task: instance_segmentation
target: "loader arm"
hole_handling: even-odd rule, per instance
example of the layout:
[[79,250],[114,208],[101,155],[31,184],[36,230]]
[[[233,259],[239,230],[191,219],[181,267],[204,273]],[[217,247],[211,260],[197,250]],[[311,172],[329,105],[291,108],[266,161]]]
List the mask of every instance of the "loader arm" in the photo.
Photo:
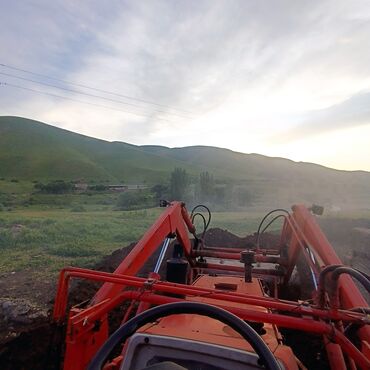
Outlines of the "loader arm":
[[[114,272],[116,274],[129,275],[133,276],[137,274],[142,267],[144,266],[148,259],[156,250],[166,237],[177,237],[178,242],[182,245],[185,255],[191,265],[193,265],[193,261],[191,255],[191,243],[188,236],[188,232],[195,234],[195,228],[191,221],[188,213],[183,202],[171,202],[167,207],[165,211],[144,235],[140,241],[136,245]],[[109,283],[105,283],[98,291],[92,300],[91,305],[99,303],[106,299],[114,297],[125,288],[121,285]]]
[[[65,348],[63,370],[79,370],[86,369],[91,360],[105,344],[114,325],[110,321],[116,314],[121,325],[128,323],[131,317],[139,317],[153,306],[161,307],[166,304],[200,303],[219,307],[226,310],[251,324],[279,361],[283,363],[285,369],[297,370],[299,361],[294,351],[306,362],[317,364],[317,342],[322,344],[320,352],[330,369],[370,369],[370,340],[369,310],[365,300],[350,277],[341,275],[338,289],[327,289],[332,280],[323,280],[323,273],[328,268],[337,268],[340,261],[308,209],[301,205],[293,206],[293,213],[286,212],[282,233],[273,246],[252,246],[245,244],[245,248],[207,247],[201,239],[200,249],[192,220],[182,202],[166,203],[164,212],[124,259],[113,273],[75,268],[65,268],[60,275],[54,309],[53,319],[59,329],[65,330]],[[242,351],[246,357],[243,365],[253,363],[254,368],[262,368],[252,361],[255,352],[242,340],[225,329],[225,325],[205,317],[200,318],[195,314],[171,315],[142,328],[124,344],[119,355],[103,366],[104,370],[131,369],[131,361],[143,361],[134,369],[145,368],[154,355],[177,360],[196,361],[218,364],[218,358],[223,361],[232,355],[227,351]],[[167,270],[167,281],[163,281],[158,273],[170,239],[176,239],[188,261],[167,261],[174,268],[187,264],[185,281],[171,280]],[[88,305],[78,305],[68,309],[69,283],[71,279],[83,279],[104,283]],[[282,299],[280,292],[289,288],[290,277],[296,266],[303,261],[309,274],[302,274],[300,282],[314,283],[309,299],[302,297],[306,301]],[[281,342],[280,328],[293,337],[298,332],[307,336],[307,344],[315,335],[315,341],[309,345],[309,356],[304,356],[299,342],[291,341]],[[146,278],[136,276],[163,243],[153,274]],[[140,337],[147,349],[136,353],[142,346]],[[251,255],[254,260],[250,263],[243,257]],[[193,342],[191,349],[187,352],[185,344]],[[343,328],[352,329],[349,337]],[[214,353],[211,346],[219,346]],[[272,292],[268,297],[265,289]],[[226,365],[220,368],[234,368]]]

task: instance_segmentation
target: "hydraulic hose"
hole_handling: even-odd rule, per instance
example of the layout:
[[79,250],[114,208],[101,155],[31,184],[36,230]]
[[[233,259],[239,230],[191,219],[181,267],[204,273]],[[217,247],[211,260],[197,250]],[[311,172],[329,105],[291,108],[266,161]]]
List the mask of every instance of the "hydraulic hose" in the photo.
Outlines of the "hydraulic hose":
[[348,267],[342,266],[344,267],[339,267],[334,270],[332,274],[332,279],[336,287],[340,275],[344,273],[351,275],[353,277],[361,283],[366,290],[370,293],[370,280],[362,273],[357,270],[350,267]]
[[325,304],[326,283],[326,277],[328,273],[332,272],[336,269],[340,267],[343,267],[343,265],[329,265],[324,268],[320,273],[319,278],[319,283],[318,294],[317,299],[319,307],[323,308]]
[[[212,216],[210,209],[206,206],[202,204],[199,204],[192,209],[190,216],[191,222],[192,220],[193,224],[196,217],[200,217],[203,221],[203,231],[201,235],[202,244],[204,241],[205,235],[210,224]],[[199,209],[205,209],[208,214],[208,218],[206,221],[206,217],[201,213],[200,213]],[[196,235],[193,236],[197,239]],[[198,210],[197,212],[195,211]]]
[[289,212],[285,209],[277,208],[279,209],[275,209],[267,213],[262,219],[258,227],[257,233],[256,236],[256,240],[257,248],[259,247],[258,242],[259,244],[259,237],[262,226],[264,222],[267,218],[267,217],[276,212],[284,212],[289,218]]

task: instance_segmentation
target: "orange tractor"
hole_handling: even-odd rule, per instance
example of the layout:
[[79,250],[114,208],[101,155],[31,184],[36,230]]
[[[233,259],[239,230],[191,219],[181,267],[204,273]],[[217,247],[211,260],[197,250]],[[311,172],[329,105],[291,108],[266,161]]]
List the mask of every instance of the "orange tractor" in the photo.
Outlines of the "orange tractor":
[[[287,369],[370,369],[370,344],[369,307],[353,278],[369,293],[370,289],[369,275],[343,265],[317,224],[311,211],[322,211],[317,206],[310,210],[301,205],[292,206],[292,212],[274,210],[269,214],[285,219],[279,241],[275,247],[268,249],[261,245],[262,223],[256,236],[256,243],[240,248],[212,248],[204,244],[203,238],[197,234],[193,223],[195,217],[201,217],[206,228],[209,223],[199,207],[189,215],[183,202],[163,202],[164,212],[113,273],[76,268],[65,268],[60,275],[53,316],[55,322],[65,329],[64,370],[145,370],[164,370]],[[86,304],[68,308],[68,292],[71,279],[84,279],[104,283],[93,298]],[[300,284],[308,289],[309,296],[286,299],[290,284],[299,273]],[[136,276],[147,260],[160,250],[154,270],[146,279]],[[120,315],[118,328],[112,333],[109,327],[109,317]],[[173,257],[163,262],[170,248]],[[165,274],[159,275],[165,264]]]

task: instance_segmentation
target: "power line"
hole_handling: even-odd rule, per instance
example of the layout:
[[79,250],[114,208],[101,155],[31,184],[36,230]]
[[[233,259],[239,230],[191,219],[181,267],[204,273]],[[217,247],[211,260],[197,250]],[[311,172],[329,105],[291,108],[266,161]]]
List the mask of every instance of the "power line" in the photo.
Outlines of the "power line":
[[6,64],[0,63],[0,66],[14,70],[26,73],[45,78],[71,85],[91,90],[124,98],[131,100],[137,101],[142,103],[154,105],[160,107],[178,111],[183,113],[192,114],[191,112],[181,109],[162,104],[157,103],[147,100],[126,95],[113,92],[106,90],[93,87],[83,84],[74,83],[69,81],[38,73],[28,70],[19,68],[12,66]]
[[[30,88],[13,84],[6,82],[0,82],[0,85],[7,86],[23,90],[37,93],[67,100],[80,103],[98,107],[106,109],[113,110],[126,113],[135,115],[147,118],[150,118],[150,116],[144,114],[126,110],[116,108],[104,105],[88,102],[59,95]],[[157,117],[156,119],[166,121],[170,121],[168,120],[163,118]]]
[[[133,103],[130,103],[119,100],[109,98],[98,95],[87,93],[73,89],[63,87],[43,82],[15,75],[2,72],[0,72],[0,75],[2,75],[13,78],[38,84],[59,89],[61,90],[96,98],[101,99],[112,102],[130,106],[141,109],[146,107],[141,106]],[[177,116],[182,118],[191,119],[191,117],[189,117],[175,113],[170,112],[161,110],[155,109],[155,112]]]

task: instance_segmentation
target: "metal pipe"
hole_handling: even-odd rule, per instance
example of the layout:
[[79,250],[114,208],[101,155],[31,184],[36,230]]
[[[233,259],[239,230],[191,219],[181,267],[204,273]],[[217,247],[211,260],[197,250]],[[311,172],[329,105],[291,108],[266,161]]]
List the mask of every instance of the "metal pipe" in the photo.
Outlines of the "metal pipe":
[[[206,296],[210,298],[252,305],[258,305],[267,308],[293,312],[299,314],[319,317],[323,319],[339,320],[362,323],[364,315],[358,314],[354,312],[348,312],[340,310],[336,311],[327,311],[318,309],[310,306],[308,307],[291,301],[277,300],[272,298],[241,294],[242,293],[221,293],[216,290],[180,284],[157,281],[153,282],[151,289],[163,292],[197,296]],[[123,286],[130,286],[139,288],[143,288],[149,282],[142,278],[115,274],[78,268],[67,268],[62,270],[59,283],[53,316],[55,321],[59,322],[64,319],[66,311],[68,286],[69,279],[73,277],[87,279],[95,281],[102,281],[114,283]]]
[[166,253],[166,252],[171,240],[171,238],[166,238],[163,243],[162,246],[161,251],[156,264],[154,270],[155,273],[159,273],[160,268]]
[[[215,250],[205,249],[198,251],[193,251],[192,255],[195,257],[208,257],[224,259],[235,260],[240,261],[241,253],[232,253]],[[257,262],[270,263],[287,264],[287,260],[278,256],[271,256],[259,254],[255,254],[255,261]],[[242,250],[243,253],[246,250]]]
[[[310,268],[309,266],[311,274],[314,287],[317,292],[318,289],[318,282],[315,274],[311,266]],[[315,263],[315,257],[313,253],[309,247],[307,247],[305,248],[307,252],[313,263]]]
[[[245,272],[244,268],[245,267],[220,264],[212,263],[203,263],[199,262],[197,265],[199,268],[207,270],[211,270],[228,271],[241,273],[241,274]],[[257,276],[261,275],[280,276],[281,276],[281,271],[274,269],[253,268],[252,271],[252,275],[257,275]]]
[[238,253],[239,253],[245,250],[245,248],[236,248],[218,247],[210,247],[206,245],[205,245],[203,249],[203,250],[208,251],[221,252]]

